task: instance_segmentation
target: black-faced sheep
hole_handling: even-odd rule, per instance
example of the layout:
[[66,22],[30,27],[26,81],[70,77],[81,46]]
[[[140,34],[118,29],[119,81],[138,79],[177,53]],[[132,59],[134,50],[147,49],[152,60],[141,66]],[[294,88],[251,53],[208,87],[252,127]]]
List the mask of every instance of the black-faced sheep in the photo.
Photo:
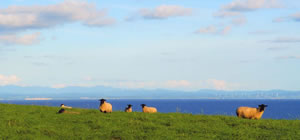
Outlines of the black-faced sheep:
[[100,103],[99,108],[100,112],[107,113],[113,112],[112,111],[112,106],[109,102],[108,104],[105,99],[101,99],[100,101],[99,99]]
[[144,104],[141,104],[142,108],[144,113],[156,113],[157,111],[157,109],[153,107],[148,107]]
[[61,104],[60,107],[64,109],[71,109],[73,108],[69,106],[65,106],[64,104]]
[[240,118],[255,119],[259,120],[262,116],[266,107],[267,107],[267,105],[261,104],[258,108],[244,107],[239,107],[236,111],[237,116]]
[[127,105],[129,106],[125,108],[125,112],[132,112],[132,105],[130,104]]

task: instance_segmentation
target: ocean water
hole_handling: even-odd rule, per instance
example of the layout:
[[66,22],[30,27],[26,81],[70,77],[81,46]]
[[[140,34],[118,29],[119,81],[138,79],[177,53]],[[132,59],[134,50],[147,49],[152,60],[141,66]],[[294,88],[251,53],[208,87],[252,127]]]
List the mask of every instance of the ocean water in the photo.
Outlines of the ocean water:
[[[254,100],[250,99],[240,100],[236,99],[234,100],[224,99],[220,100],[214,99],[107,99],[107,102],[111,103],[114,111],[118,110],[123,111],[128,104],[133,104],[133,111],[141,112],[142,110],[140,104],[146,104],[147,106],[151,106],[156,107],[159,112],[163,113],[176,112],[196,114],[217,115],[225,115],[234,116],[236,115],[235,111],[239,106],[243,106],[256,107],[260,104],[267,104],[268,106],[263,114],[262,118],[281,119],[300,119],[300,100]],[[55,100],[37,101],[15,100],[2,100],[0,103],[31,105],[60,106],[63,102],[63,104],[77,108],[86,108],[97,109],[99,105],[99,100]]]

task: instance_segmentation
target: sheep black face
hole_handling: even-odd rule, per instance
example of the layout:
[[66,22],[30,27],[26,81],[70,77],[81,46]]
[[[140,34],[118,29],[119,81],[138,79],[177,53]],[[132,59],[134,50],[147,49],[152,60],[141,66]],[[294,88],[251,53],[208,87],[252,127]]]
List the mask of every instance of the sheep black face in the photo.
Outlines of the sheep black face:
[[262,104],[260,105],[259,106],[259,111],[261,111],[259,112],[264,111],[264,109],[269,105]]
[[102,104],[107,100],[103,99],[101,99],[99,100],[101,104]]
[[143,109],[146,105],[147,104],[141,104],[141,105]]

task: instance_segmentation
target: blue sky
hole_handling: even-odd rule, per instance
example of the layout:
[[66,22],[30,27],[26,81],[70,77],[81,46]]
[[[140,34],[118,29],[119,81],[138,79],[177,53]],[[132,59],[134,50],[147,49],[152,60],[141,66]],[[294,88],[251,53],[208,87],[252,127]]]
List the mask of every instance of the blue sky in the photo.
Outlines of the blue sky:
[[292,0],[224,0],[203,1],[195,0],[122,0],[99,1],[93,0],[89,1],[77,0],[44,0],[38,2],[34,0],[7,0],[0,3],[0,86],[12,85],[23,86],[43,86],[57,88],[72,86],[108,86],[122,88],[139,88],[152,89],[159,88],[189,90],[209,89],[228,90],[267,90],[271,89],[300,90],[300,35],[299,25],[300,21],[300,1]]

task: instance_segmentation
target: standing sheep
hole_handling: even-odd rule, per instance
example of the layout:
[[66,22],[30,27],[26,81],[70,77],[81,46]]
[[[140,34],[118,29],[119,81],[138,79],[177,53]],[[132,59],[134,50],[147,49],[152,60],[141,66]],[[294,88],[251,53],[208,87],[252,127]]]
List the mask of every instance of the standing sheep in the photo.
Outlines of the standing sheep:
[[130,104],[127,105],[129,106],[125,108],[125,112],[132,112],[132,105]]
[[261,104],[258,108],[244,107],[239,107],[236,111],[237,116],[240,118],[255,119],[259,120],[262,116],[264,112],[265,108],[266,106],[267,108],[267,105]]
[[142,108],[144,113],[156,113],[157,111],[157,109],[153,107],[148,107],[144,104],[141,104]]
[[100,112],[107,113],[113,112],[112,111],[112,106],[109,102],[108,104],[105,99],[101,99],[100,101],[99,99],[100,103],[99,108]]

